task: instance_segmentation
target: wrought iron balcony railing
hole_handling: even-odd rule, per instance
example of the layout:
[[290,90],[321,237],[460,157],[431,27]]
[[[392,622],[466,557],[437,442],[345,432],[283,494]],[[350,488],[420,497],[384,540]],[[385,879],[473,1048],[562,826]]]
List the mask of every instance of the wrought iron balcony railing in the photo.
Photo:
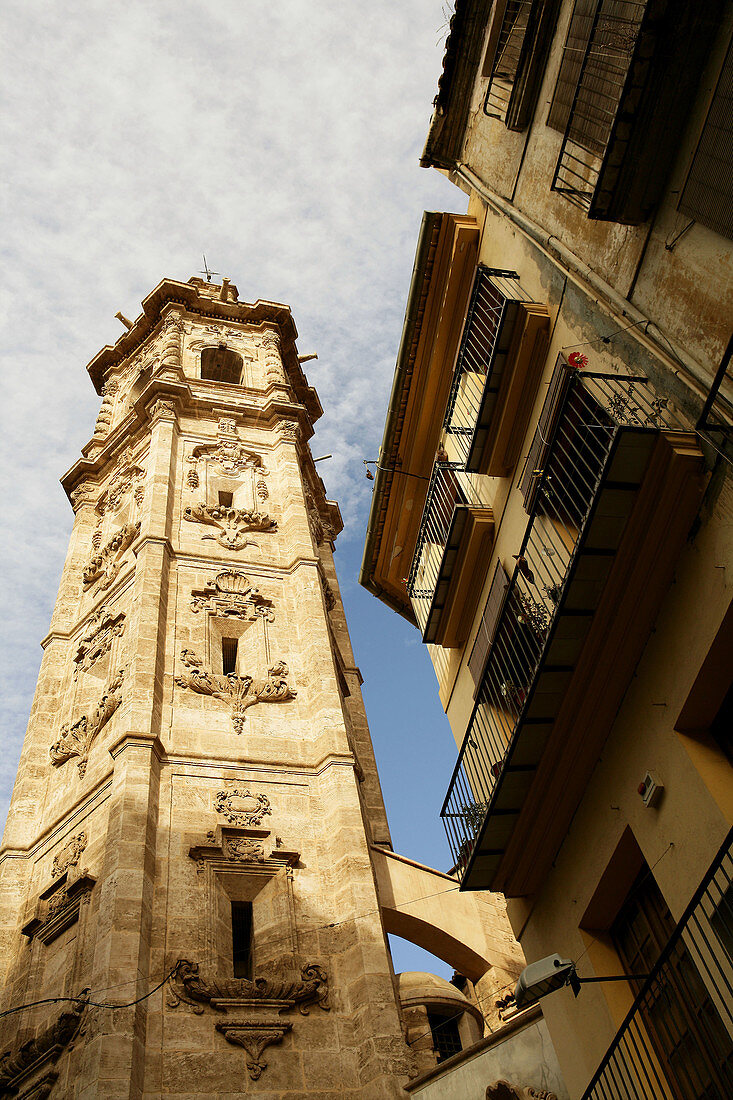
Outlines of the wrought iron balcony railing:
[[[527,412],[534,395],[546,352],[546,336],[549,320],[546,309],[534,303],[521,285],[515,272],[488,268],[480,265],[477,270],[444,421],[444,427],[469,471],[503,475],[512,467],[522,435]],[[514,403],[504,418],[503,433],[497,433],[502,410],[514,393]]]
[[733,834],[729,835],[654,966],[639,990],[632,1006],[581,1100],[609,1100],[613,1098],[644,1100],[726,1100],[733,1094]]
[[473,511],[488,512],[476,486],[477,477],[466,472],[462,463],[438,460],[433,468],[407,587],[417,622],[426,642],[433,641],[436,623],[445,604],[466,525]]
[[[656,398],[644,378],[575,372],[565,364],[558,364],[566,384],[553,387],[548,400],[557,402],[556,415],[540,419],[551,434],[545,454],[533,447],[529,458],[538,458],[542,468],[525,472],[536,481],[527,525],[488,656],[473,711],[441,813],[456,866],[469,887],[486,886],[505,849],[508,835],[532,780],[609,573],[634,496],[660,428],[671,426],[665,400]],[[475,851],[491,820],[494,825],[489,853]]]

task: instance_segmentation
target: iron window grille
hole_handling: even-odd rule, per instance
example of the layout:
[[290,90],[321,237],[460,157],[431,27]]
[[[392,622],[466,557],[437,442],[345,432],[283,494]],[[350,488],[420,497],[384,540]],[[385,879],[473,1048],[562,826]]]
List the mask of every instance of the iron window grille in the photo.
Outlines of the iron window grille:
[[520,131],[528,125],[536,102],[550,40],[556,5],[555,0],[506,0],[495,6],[496,26],[492,25],[484,72],[489,78],[483,108],[485,115],[503,121],[509,130]]
[[647,0],[598,0],[580,69],[552,187],[583,209],[590,211],[594,194],[599,183],[604,156],[609,145],[634,55],[638,45]]

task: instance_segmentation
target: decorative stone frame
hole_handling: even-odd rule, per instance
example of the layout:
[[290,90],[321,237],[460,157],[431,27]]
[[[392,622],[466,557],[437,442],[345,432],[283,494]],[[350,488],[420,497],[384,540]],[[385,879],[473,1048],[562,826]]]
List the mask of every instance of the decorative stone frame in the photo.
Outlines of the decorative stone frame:
[[76,874],[76,868],[70,868],[39,894],[36,902],[33,916],[22,927],[20,932],[30,940],[37,939],[45,944],[49,944],[74,923],[79,920],[81,905],[89,902],[91,892],[97,880],[85,868]]
[[299,862],[300,852],[282,846],[282,842],[269,829],[257,826],[225,825],[219,824],[207,834],[206,842],[192,844],[189,848],[189,857],[196,862],[197,875],[202,886],[204,895],[203,961],[209,971],[218,970],[220,963],[216,931],[218,896],[220,889],[232,900],[254,900],[276,877],[282,877],[283,893],[287,894],[287,927],[283,929],[286,945],[283,954],[293,961],[297,950],[295,910],[292,886],[293,869]]

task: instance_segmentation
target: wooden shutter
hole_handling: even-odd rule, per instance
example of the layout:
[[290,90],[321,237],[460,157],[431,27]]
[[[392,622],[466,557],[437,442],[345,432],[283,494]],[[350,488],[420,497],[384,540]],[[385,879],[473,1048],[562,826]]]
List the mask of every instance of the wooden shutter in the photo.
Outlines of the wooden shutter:
[[476,685],[480,683],[503,603],[509,580],[500,560],[497,564],[487,600],[468,663],[469,670]]
[[733,239],[733,44],[731,42],[701,136],[679,204],[680,211],[727,237]]
[[564,134],[568,121],[586,50],[590,37],[597,6],[600,0],[576,0],[563,52],[562,60],[546,125]]
[[565,396],[571,375],[571,370],[567,365],[564,358],[560,355],[554,369],[522,475],[519,487],[525,501],[525,509],[529,512],[533,503],[543,464],[555,426],[560,407]]

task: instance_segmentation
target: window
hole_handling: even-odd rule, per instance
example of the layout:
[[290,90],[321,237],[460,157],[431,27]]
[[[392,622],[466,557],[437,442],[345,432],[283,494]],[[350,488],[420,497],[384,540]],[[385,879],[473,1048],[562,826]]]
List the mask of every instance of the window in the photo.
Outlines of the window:
[[[638,225],[650,216],[664,189],[670,168],[678,152],[679,134],[697,92],[700,73],[720,24],[713,4],[692,4],[687,0],[576,0],[547,123],[565,135],[551,187],[598,219]],[[729,143],[729,134],[723,126],[713,144]],[[719,159],[719,147],[712,160]]]
[[217,348],[205,348],[201,354],[201,378],[205,380],[214,381],[237,385],[241,384],[243,360],[238,354],[221,343]]
[[576,0],[563,50],[562,60],[546,125],[564,134],[568,121],[585,52],[591,33],[598,0]]
[[520,131],[528,125],[535,106],[554,23],[556,0],[506,0],[495,4],[493,21],[489,34],[489,41],[483,74],[490,77],[484,104],[484,111],[488,116],[500,119],[511,130]]
[[233,503],[233,493],[220,490],[218,493],[218,503],[220,507],[227,508],[231,508]]
[[729,48],[702,133],[679,204],[679,210],[733,240],[733,41]]
[[223,675],[235,675],[237,670],[238,638],[234,638],[222,637],[222,667]]
[[253,942],[252,903],[248,901],[233,901],[231,905],[232,939],[233,974],[234,978],[243,978],[250,979],[254,976],[253,953]]
[[438,1063],[463,1050],[459,1034],[458,1021],[455,1015],[446,1016],[434,1011],[428,1011],[428,1019]]
[[[668,1074],[676,1096],[691,1100],[720,1100],[733,1094],[733,1043],[709,995],[706,987],[683,938],[678,938],[666,960],[663,979],[652,983],[642,1005],[642,1016],[661,1066]],[[611,936],[626,974],[647,974],[658,961],[674,932],[675,923],[649,868],[645,866],[611,927]],[[631,982],[636,994],[641,987],[642,982]]]
[[501,562],[497,562],[491,586],[479,627],[469,659],[468,666],[475,685],[479,684],[482,678],[488,654],[493,638],[509,581]]

